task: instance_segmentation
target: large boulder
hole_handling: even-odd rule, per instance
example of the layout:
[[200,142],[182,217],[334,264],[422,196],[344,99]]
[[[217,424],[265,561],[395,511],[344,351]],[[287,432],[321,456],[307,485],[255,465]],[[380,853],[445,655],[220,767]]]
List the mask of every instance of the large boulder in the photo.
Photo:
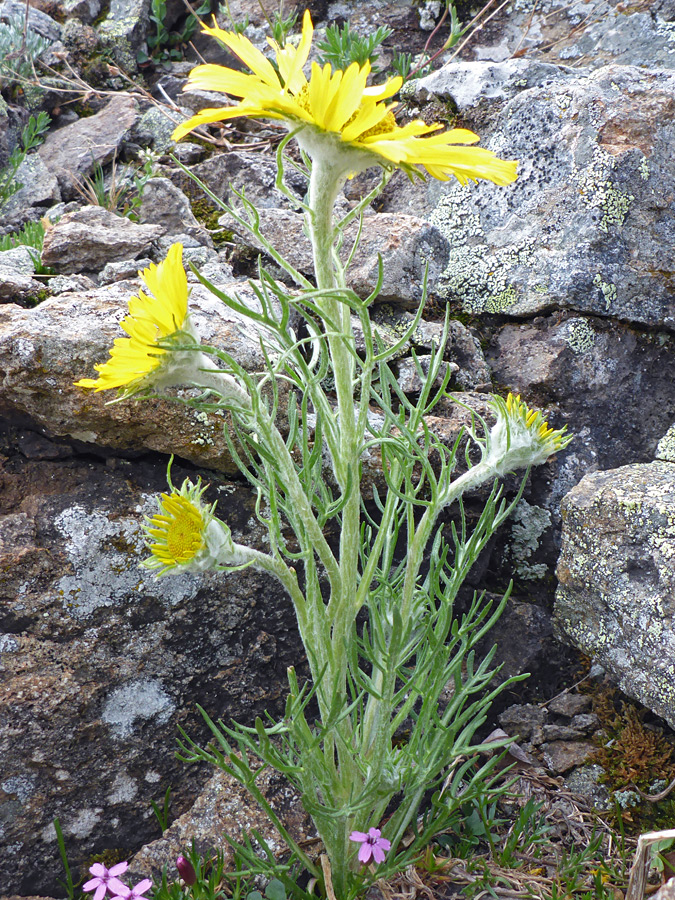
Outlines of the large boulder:
[[[251,572],[222,577],[181,575],[159,580],[138,565],[145,556],[142,517],[156,512],[155,495],[166,488],[164,460],[130,463],[119,458],[76,460],[65,444],[51,442],[27,430],[4,427],[0,506],[0,753],[2,773],[0,780],[0,893],[34,894],[53,891],[62,872],[52,819],[59,819],[73,871],[94,854],[114,845],[132,853],[157,835],[150,801],[161,803],[167,787],[172,789],[174,815],[186,810],[210,772],[201,767],[186,768],[174,755],[179,724],[201,741],[206,729],[194,705],[201,704],[212,716],[249,721],[266,709],[278,711],[285,695],[285,668],[302,660],[291,603],[274,581]],[[210,474],[210,499],[219,501],[219,512],[240,539],[262,548],[260,527],[254,520],[254,498],[249,491]],[[174,466],[173,479],[178,485],[189,472]]]
[[492,123],[492,132],[485,145],[503,157],[519,160],[519,179],[511,186],[496,188],[491,184],[434,186],[436,206],[430,218],[451,244],[449,263],[436,288],[441,295],[461,305],[465,312],[531,316],[558,308],[675,330],[675,307],[670,280],[675,255],[670,198],[675,188],[675,165],[669,149],[675,136],[675,76],[667,71],[646,72],[637,68],[614,65],[583,73],[560,71],[558,77],[515,94]]
[[[185,460],[233,474],[236,470],[222,433],[227,420],[222,412],[205,413],[168,399],[145,401],[140,416],[138,402],[108,404],[115,392],[96,393],[73,385],[79,378],[95,376],[94,364],[107,361],[113,340],[124,335],[118,323],[126,313],[129,295],[136,293],[141,283],[126,281],[90,291],[64,293],[29,311],[12,305],[0,306],[0,410],[10,418],[27,416],[54,435],[120,451],[149,450],[176,454]],[[259,331],[199,285],[193,285],[190,301],[193,320],[204,342],[231,353],[248,371],[259,370],[264,364]],[[228,285],[251,305],[257,303],[254,293],[246,284]],[[183,400],[188,398],[184,391],[178,394]]]
[[588,474],[563,500],[563,545],[557,573],[560,584],[556,595],[555,620],[559,635],[591,657],[610,673],[622,690],[662,716],[675,728],[675,463],[658,461]]

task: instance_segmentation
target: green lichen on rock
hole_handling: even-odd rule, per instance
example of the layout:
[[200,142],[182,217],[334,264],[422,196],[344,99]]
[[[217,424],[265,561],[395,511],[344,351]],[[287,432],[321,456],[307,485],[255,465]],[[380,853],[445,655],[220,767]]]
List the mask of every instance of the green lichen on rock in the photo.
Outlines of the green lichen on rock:
[[546,576],[548,570],[546,564],[531,564],[529,560],[539,545],[541,536],[552,524],[550,512],[543,508],[530,504],[522,499],[514,511],[512,518],[511,539],[511,554],[514,564],[514,571],[521,578],[525,580],[538,580]]
[[567,321],[567,332],[566,339],[569,346],[573,352],[579,355],[586,353],[593,348],[596,339],[596,335],[595,331],[587,319],[583,318],[574,318]]
[[599,228],[606,233],[623,224],[634,197],[617,187],[611,179],[612,172],[616,167],[617,161],[610,153],[599,146],[594,147],[592,162],[581,171],[575,167],[572,174],[585,205],[590,209],[598,209],[603,213]]
[[[464,311],[473,315],[488,312],[494,314],[505,312],[518,301],[518,293],[511,282],[512,271],[518,266],[532,266],[534,262],[534,244],[530,242],[515,243],[494,249],[490,248],[484,240],[485,234],[480,220],[471,203],[471,190],[470,186],[450,185],[430,217],[431,222],[449,242],[450,250],[448,263],[436,286],[436,291],[441,298],[459,301]],[[473,243],[477,239],[484,239],[479,243]]]
[[176,144],[172,138],[172,134],[176,127],[175,122],[167,117],[163,108],[156,107],[152,107],[143,114],[137,127],[137,131],[145,133],[151,138],[153,148],[157,151],[166,152],[175,148]]
[[650,172],[647,158],[643,157],[640,163],[638,171],[640,176],[642,180],[647,181],[650,176]]
[[101,24],[99,32],[101,43],[105,50],[109,52],[114,61],[127,73],[137,72],[137,62],[136,55],[129,40],[128,35],[137,24],[135,18],[131,17],[127,19],[116,20],[108,19]]
[[602,278],[601,274],[597,273],[593,280],[593,284],[600,288],[601,291],[605,300],[605,306],[606,310],[610,310],[611,304],[617,299],[617,290],[615,285],[609,282],[605,282]]
[[668,430],[658,443],[655,456],[655,459],[663,461],[675,463],[675,422]]

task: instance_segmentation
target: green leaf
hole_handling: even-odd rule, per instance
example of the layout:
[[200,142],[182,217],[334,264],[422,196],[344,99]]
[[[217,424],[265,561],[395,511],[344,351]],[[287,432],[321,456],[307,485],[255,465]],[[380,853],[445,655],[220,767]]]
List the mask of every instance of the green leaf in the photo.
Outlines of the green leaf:
[[283,883],[277,879],[272,879],[268,884],[265,890],[265,897],[269,900],[286,900],[286,892]]

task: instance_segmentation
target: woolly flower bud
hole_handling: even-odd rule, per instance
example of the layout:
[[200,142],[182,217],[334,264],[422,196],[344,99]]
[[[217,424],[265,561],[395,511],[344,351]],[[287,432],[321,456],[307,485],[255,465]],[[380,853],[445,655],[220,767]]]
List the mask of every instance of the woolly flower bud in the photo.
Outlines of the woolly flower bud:
[[566,434],[566,427],[558,430],[550,428],[539,411],[532,410],[518,397],[510,393],[505,401],[495,394],[491,403],[497,417],[497,421],[488,434],[483,462],[493,468],[496,475],[503,475],[514,470],[543,463],[548,457],[567,446],[572,439],[572,435]]

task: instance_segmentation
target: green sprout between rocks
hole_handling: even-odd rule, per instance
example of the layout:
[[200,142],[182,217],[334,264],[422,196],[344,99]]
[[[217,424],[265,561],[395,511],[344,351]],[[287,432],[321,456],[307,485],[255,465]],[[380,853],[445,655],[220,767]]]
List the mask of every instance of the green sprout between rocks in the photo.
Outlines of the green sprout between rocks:
[[20,168],[30,151],[36,149],[44,141],[44,136],[49,128],[51,120],[45,111],[41,111],[35,116],[30,116],[28,123],[22,129],[19,142],[10,155],[6,166],[0,170],[0,211],[9,199],[24,186],[17,176]]
[[[256,514],[268,533],[265,551],[237,542],[198,482],[168,487],[147,525],[148,565],[161,576],[179,572],[237,572],[250,566],[280,581],[292,602],[312,677],[303,683],[290,667],[285,715],[236,725],[214,720],[202,709],[212,740],[203,748],[181,731],[180,758],[188,762],[209,762],[243,784],[266,813],[291,852],[281,863],[258,833],[235,847],[242,879],[260,872],[279,881],[288,896],[306,897],[302,871],[324,897],[352,900],[376,880],[402,872],[438,834],[453,826],[462,807],[483,802],[493,787],[506,737],[485,742],[477,736],[495,697],[517,678],[495,683],[494,648],[480,659],[476,649],[501,615],[509,595],[496,603],[477,593],[459,612],[454,602],[472,565],[521,498],[528,470],[567,445],[570,439],[517,397],[493,398],[490,422],[468,409],[468,426],[449,444],[428,423],[439,402],[447,398],[451,371],[444,360],[450,317],[425,369],[415,361],[422,387],[414,400],[402,390],[391,367],[422,320],[424,298],[409,329],[392,345],[383,343],[369,317],[384,275],[365,299],[349,288],[348,270],[359,240],[341,255],[347,225],[355,220],[367,228],[363,213],[398,166],[411,175],[512,183],[517,165],[484,149],[462,146],[478,139],[464,128],[444,131],[419,121],[398,126],[388,99],[401,87],[400,77],[366,88],[370,63],[334,72],[315,63],[309,81],[303,72],[312,41],[312,20],[306,12],[298,45],[275,43],[276,67],[240,33],[204,28],[245,62],[252,74],[213,65],[197,67],[187,88],[221,90],[241,100],[237,105],[200,112],[173,132],[176,140],[198,125],[244,115],[281,120],[290,133],[279,145],[277,188],[304,214],[314,262],[313,281],[299,272],[262,236],[258,211],[242,192],[236,209],[206,194],[250,233],[299,288],[291,294],[260,262],[252,304],[220,290],[194,269],[199,281],[231,311],[258,330],[265,361],[261,372],[248,372],[231,353],[202,344],[191,317],[181,245],[174,243],[165,260],[142,273],[146,289],[133,298],[108,362],[96,366],[99,378],[78,381],[83,388],[155,396],[169,386],[192,385],[202,389],[197,408],[228,410],[233,424],[224,433],[231,455],[257,495]],[[323,843],[319,860],[296,842],[257,782],[266,766],[280,772],[299,795]],[[379,185],[340,220],[335,217],[335,200],[347,177],[376,165],[383,171]],[[290,163],[305,173],[309,189],[303,203],[285,186],[284,171]],[[488,499],[471,528],[462,496],[483,487]],[[506,501],[497,479],[520,468],[526,472],[514,500]],[[379,458],[380,483],[367,482],[361,468],[364,455]],[[302,162],[290,161],[285,152],[291,139],[299,144]]]
[[0,89],[13,89],[18,85],[35,78],[35,64],[50,46],[52,42],[38,34],[27,25],[25,18],[28,13],[28,7],[26,11],[10,16],[7,21],[0,22]]
[[209,13],[210,7],[210,0],[204,0],[192,13],[188,15],[180,31],[171,31],[166,27],[167,9],[166,0],[152,0],[149,15],[150,21],[154,27],[154,32],[146,37],[147,51],[142,49],[137,52],[137,61],[142,64],[153,62],[166,66],[183,58],[183,48],[190,40],[199,22],[199,16]]
[[155,177],[158,159],[161,154],[151,150],[141,151],[140,164],[118,167],[116,159],[113,160],[107,176],[100,162],[95,163],[91,176],[85,176],[80,180],[76,180],[74,186],[79,195],[91,205],[98,206],[137,222],[145,188],[149,180]]

